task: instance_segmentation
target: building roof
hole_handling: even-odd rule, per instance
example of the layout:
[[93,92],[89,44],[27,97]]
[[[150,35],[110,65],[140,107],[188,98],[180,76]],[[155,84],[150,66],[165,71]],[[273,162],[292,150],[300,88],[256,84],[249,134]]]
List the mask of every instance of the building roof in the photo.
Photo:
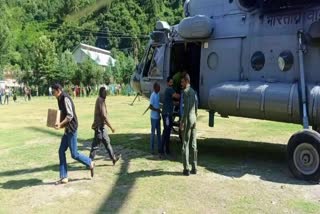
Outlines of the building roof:
[[102,49],[92,46],[81,43],[77,46],[73,52],[74,54],[78,49],[85,54],[99,65],[104,66],[114,66],[116,60],[111,57],[111,52],[107,50]]

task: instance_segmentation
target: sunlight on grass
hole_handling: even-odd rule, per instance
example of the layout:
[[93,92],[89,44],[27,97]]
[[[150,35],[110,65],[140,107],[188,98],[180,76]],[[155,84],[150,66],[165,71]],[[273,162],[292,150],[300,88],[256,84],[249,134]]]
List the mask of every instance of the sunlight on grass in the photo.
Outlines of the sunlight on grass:
[[[285,158],[285,145],[292,134],[300,129],[298,125],[231,117],[227,119],[216,116],[214,128],[208,127],[208,114],[205,110],[199,112],[198,126],[199,176],[182,177],[181,145],[177,136],[172,136],[171,141],[173,155],[163,160],[149,154],[150,126],[149,113],[142,115],[148,104],[148,100],[143,99],[130,106],[134,97],[107,97],[108,114],[116,133],[110,134],[111,142],[116,153],[121,153],[123,158],[114,168],[103,146],[99,150],[96,161],[95,177],[91,180],[87,169],[81,164],[71,159],[68,151],[67,156],[70,182],[63,186],[56,186],[52,184],[58,177],[58,148],[63,131],[59,131],[46,127],[47,108],[57,108],[56,99],[35,98],[30,102],[25,102],[20,98],[17,103],[0,106],[1,119],[0,128],[0,152],[2,163],[0,167],[0,183],[1,213],[43,212],[57,213],[67,210],[82,213],[200,213],[231,213],[257,213],[261,212],[275,213],[287,210],[289,212],[319,212],[320,208],[312,198],[320,192],[319,187],[306,185],[304,182],[295,180],[288,171]],[[88,156],[93,136],[91,128],[95,97],[74,99],[79,122],[78,149],[82,153]],[[91,203],[83,203],[89,199]]]

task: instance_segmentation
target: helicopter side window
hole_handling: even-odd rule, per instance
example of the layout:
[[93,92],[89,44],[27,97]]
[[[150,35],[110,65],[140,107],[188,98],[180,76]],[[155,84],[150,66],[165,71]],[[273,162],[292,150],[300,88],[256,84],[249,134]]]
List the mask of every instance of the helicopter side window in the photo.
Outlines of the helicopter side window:
[[152,61],[149,72],[148,76],[151,78],[161,78],[162,76],[162,70],[164,61],[165,47],[166,46],[158,46],[160,47],[156,47],[154,53]]
[[149,53],[148,53],[143,76],[146,77],[156,79],[162,78],[162,71],[164,60],[165,46],[154,46],[149,49]]
[[143,73],[143,77],[147,77],[150,75],[148,75],[151,63],[152,63],[152,60],[154,52],[154,47],[150,47],[147,54],[145,61]]

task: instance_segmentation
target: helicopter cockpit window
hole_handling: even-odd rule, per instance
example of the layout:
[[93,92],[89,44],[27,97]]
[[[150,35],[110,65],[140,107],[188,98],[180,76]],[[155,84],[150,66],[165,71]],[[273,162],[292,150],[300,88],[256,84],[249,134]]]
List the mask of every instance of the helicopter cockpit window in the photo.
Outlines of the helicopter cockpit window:
[[161,46],[155,46],[150,48],[147,57],[143,75],[144,77],[153,78],[157,79],[162,78],[162,71],[164,62],[165,46],[163,45]]
[[292,67],[294,63],[294,59],[293,54],[289,51],[284,51],[281,53],[280,54],[278,58],[278,63],[280,70],[284,72],[289,71]]
[[258,51],[254,53],[251,58],[251,64],[252,68],[256,71],[259,71],[264,67],[265,63],[265,58],[264,54],[260,51]]

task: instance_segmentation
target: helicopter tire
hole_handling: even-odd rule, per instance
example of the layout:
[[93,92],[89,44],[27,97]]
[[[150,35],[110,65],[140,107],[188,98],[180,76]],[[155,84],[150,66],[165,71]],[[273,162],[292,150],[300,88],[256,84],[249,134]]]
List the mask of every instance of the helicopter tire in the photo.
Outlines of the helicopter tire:
[[320,135],[316,132],[312,130],[303,130],[292,135],[288,142],[287,149],[287,153],[289,169],[296,178],[309,181],[314,181],[319,182],[320,178]]

